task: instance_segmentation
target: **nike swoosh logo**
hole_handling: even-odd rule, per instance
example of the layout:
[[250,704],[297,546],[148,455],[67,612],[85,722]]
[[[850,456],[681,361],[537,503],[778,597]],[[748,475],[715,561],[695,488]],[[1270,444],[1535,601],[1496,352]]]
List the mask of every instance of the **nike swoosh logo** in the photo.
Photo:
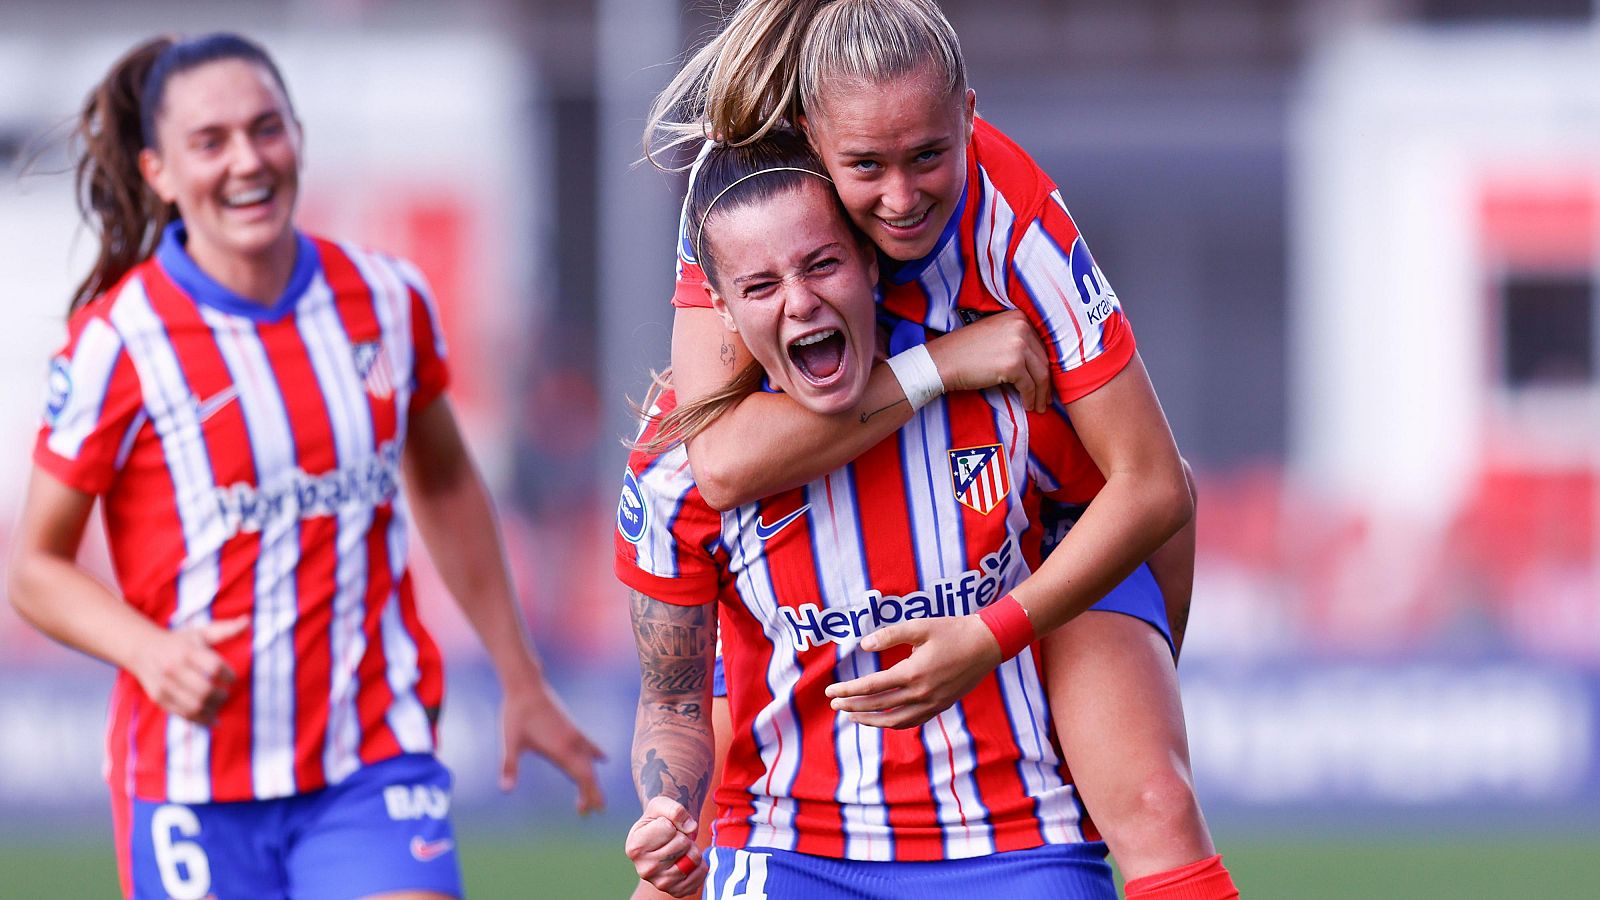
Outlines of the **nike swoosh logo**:
[[769,540],[785,527],[790,524],[808,511],[811,504],[807,504],[773,523],[767,524],[758,516],[755,527],[757,537],[763,541]]
[[451,851],[455,845],[451,838],[442,838],[433,842],[424,841],[421,836],[413,836],[410,846],[410,851],[414,858],[422,862],[429,862]]
[[239,396],[239,390],[235,384],[229,386],[210,397],[204,400],[195,399],[195,408],[198,420],[203,423],[225,407]]

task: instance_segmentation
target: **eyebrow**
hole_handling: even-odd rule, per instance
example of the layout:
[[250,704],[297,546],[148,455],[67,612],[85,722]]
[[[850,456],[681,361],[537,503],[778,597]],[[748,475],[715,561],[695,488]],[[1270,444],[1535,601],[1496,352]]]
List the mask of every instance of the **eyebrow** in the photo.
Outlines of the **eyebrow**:
[[[830,241],[807,254],[802,260],[802,265],[809,265],[813,263],[819,258],[833,252],[840,252],[843,248],[843,244],[838,241]],[[742,285],[750,282],[778,277],[773,273],[769,272],[759,272],[737,276],[731,281],[735,285]]]
[[[274,109],[260,113],[249,121],[246,127],[255,127],[272,118],[285,118],[283,111]],[[229,126],[222,123],[208,123],[189,130],[186,136],[191,137],[202,135],[208,132],[226,130]]]
[[[838,155],[843,157],[854,158],[870,157],[886,155],[881,149],[847,147],[838,151]],[[951,138],[947,136],[941,136],[910,147],[907,152],[914,154],[931,149],[936,149],[951,143]]]

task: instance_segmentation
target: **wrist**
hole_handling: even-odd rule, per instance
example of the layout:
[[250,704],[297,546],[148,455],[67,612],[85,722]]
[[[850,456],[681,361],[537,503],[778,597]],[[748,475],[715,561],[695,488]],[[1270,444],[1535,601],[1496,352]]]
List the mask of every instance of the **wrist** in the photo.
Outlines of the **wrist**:
[[999,644],[1002,662],[1019,654],[1034,642],[1036,638],[1031,620],[1026,609],[1009,593],[979,611],[978,615]]
[[887,363],[900,385],[913,411],[919,409],[935,398],[945,393],[946,387],[926,345],[918,345],[888,358]]

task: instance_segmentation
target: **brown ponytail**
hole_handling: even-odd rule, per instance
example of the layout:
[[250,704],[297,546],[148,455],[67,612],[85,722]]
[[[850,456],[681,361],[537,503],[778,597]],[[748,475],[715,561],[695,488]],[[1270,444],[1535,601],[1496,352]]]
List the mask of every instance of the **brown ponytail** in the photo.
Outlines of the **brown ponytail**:
[[144,180],[137,161],[144,144],[141,99],[150,71],[158,57],[175,43],[172,38],[163,36],[140,44],[116,62],[85,101],[74,136],[82,152],[75,168],[80,215],[97,232],[99,247],[97,262],[72,295],[69,314],[112,286],[154,251],[163,228],[177,214],[174,208],[161,202]]
[[752,360],[722,388],[692,401],[680,403],[664,416],[651,413],[662,392],[671,389],[670,370],[651,373],[652,384],[643,402],[635,407],[635,413],[645,420],[658,419],[659,423],[651,439],[624,442],[629,449],[649,454],[662,453],[699,435],[723,414],[759,388],[766,373],[760,363]]

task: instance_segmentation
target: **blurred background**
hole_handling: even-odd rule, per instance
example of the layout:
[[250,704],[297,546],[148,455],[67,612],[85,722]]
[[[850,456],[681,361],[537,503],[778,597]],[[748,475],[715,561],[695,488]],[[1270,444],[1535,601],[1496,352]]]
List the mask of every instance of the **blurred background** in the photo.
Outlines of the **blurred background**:
[[[1199,573],[1182,675],[1196,776],[1217,840],[1247,897],[1600,896],[1600,86],[1600,26],[1591,0],[942,0],[963,41],[981,113],[1020,141],[1054,177],[1134,323],[1145,359],[1201,490]],[[94,247],[76,219],[65,139],[74,109],[116,55],[155,31],[240,30],[262,41],[281,64],[308,135],[302,225],[413,258],[433,280],[453,353],[457,404],[498,500],[529,619],[554,676],[587,729],[609,751],[610,812],[585,822],[573,818],[574,791],[546,765],[530,763],[510,796],[496,791],[495,687],[474,639],[422,563],[425,617],[446,650],[450,687],[443,728],[469,889],[477,897],[614,897],[632,884],[621,841],[638,808],[626,771],[637,675],[623,594],[609,572],[610,534],[632,397],[667,359],[675,220],[683,181],[637,164],[646,103],[715,24],[720,7],[691,0],[361,0],[222,2],[7,0],[0,24],[0,549],[19,509],[50,351],[63,340],[63,308]],[[115,878],[100,758],[109,669],[43,640],[0,604],[0,898],[114,896]],[[98,530],[85,557],[106,571]]]

